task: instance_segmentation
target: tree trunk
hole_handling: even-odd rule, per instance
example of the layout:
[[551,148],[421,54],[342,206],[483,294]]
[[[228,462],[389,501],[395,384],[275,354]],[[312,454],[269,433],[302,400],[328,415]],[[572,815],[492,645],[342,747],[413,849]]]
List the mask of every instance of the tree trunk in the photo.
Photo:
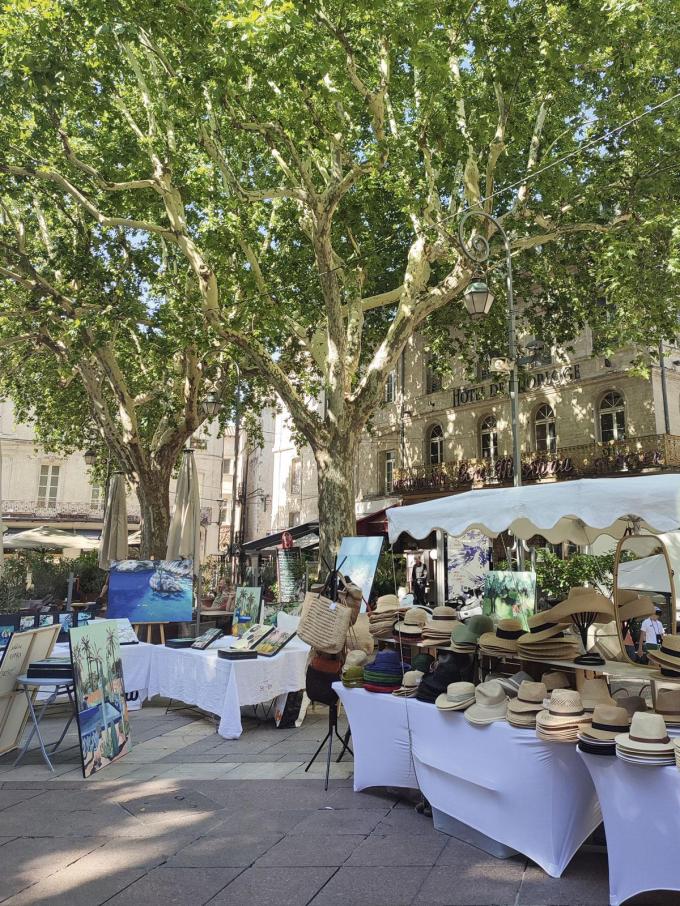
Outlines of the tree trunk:
[[140,505],[142,518],[140,555],[141,559],[164,559],[166,553],[170,518],[169,487],[170,475],[166,478],[157,474],[138,482],[137,493]]
[[334,436],[327,448],[319,448],[315,450],[318,478],[319,540],[319,576],[324,577],[328,568],[332,568],[342,537],[355,535],[356,529],[354,479],[358,440],[347,436],[341,438]]

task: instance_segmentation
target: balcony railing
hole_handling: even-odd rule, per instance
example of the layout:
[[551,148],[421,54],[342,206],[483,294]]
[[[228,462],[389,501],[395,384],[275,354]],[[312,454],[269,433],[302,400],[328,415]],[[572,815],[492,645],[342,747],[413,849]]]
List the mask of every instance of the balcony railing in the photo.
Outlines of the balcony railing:
[[[12,499],[4,499],[2,503],[2,518],[7,521],[25,519],[48,521],[71,521],[78,520],[92,522],[103,521],[104,503],[78,502],[57,502],[53,504],[41,501],[26,499],[22,500]],[[140,520],[139,511],[128,505],[128,523],[138,524]]]
[[[663,434],[634,437],[621,441],[580,445],[560,448],[554,452],[532,451],[522,455],[522,482],[528,482],[623,474],[636,474],[667,469],[680,469],[680,436]],[[461,459],[431,466],[417,466],[413,468],[397,470],[393,493],[412,494],[427,492],[448,492],[483,486],[493,475],[501,484],[511,484],[513,479],[513,459],[508,456],[500,456],[494,459]]]

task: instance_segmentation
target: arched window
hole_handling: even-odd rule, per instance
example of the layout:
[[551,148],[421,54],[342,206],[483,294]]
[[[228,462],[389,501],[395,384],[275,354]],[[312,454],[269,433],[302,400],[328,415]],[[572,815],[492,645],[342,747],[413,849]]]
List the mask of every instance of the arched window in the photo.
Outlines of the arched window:
[[428,433],[429,465],[439,465],[443,463],[444,455],[444,436],[442,427],[439,425],[434,425]]
[[610,391],[605,394],[600,403],[599,410],[600,440],[604,442],[623,440],[626,436],[625,409],[624,400],[621,394],[616,391]]
[[555,452],[557,446],[556,423],[554,411],[549,404],[543,404],[536,410],[534,421],[536,451]]
[[498,449],[497,428],[497,421],[495,415],[488,415],[480,422],[480,446],[482,458],[495,458]]

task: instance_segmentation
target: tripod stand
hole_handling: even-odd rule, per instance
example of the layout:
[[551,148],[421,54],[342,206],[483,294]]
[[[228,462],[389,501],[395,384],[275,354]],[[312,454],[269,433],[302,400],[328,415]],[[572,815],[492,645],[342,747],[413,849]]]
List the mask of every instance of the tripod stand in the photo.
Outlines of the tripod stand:
[[326,792],[328,788],[332,751],[333,734],[335,734],[342,744],[342,748],[340,753],[335,762],[339,763],[347,750],[353,757],[353,753],[349,746],[349,741],[351,734],[349,727],[343,739],[338,730],[338,706],[337,701],[329,705],[329,717],[328,730],[324,738],[305,769],[306,773],[327,743],[328,747],[326,759],[325,788]]

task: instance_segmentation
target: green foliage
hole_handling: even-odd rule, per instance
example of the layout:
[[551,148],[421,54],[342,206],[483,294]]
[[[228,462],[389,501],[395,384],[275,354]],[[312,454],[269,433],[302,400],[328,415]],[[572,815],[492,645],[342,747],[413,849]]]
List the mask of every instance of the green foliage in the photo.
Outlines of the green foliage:
[[398,555],[394,556],[390,550],[383,550],[379,558],[373,585],[373,596],[377,598],[383,595],[396,593],[397,589],[401,586],[407,587],[406,574],[406,562],[405,557]]
[[0,578],[0,612],[11,612],[19,609],[20,602],[26,598],[26,580],[27,574],[25,562],[19,558],[5,560]]
[[562,599],[567,597],[570,588],[588,585],[600,587],[611,595],[613,586],[614,553],[599,555],[575,554],[564,560],[549,551],[543,551],[537,560],[536,567],[537,581],[538,585],[546,595]]

